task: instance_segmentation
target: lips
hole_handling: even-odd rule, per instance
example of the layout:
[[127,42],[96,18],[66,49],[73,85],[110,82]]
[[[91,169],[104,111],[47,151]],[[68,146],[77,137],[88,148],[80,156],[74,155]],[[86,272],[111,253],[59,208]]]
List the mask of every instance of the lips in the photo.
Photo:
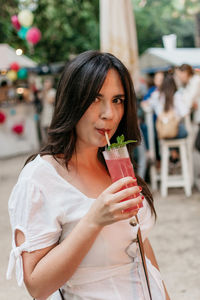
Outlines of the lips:
[[107,132],[108,135],[111,130],[109,129],[102,128],[98,129],[97,127],[97,130],[100,134],[105,136],[105,132]]

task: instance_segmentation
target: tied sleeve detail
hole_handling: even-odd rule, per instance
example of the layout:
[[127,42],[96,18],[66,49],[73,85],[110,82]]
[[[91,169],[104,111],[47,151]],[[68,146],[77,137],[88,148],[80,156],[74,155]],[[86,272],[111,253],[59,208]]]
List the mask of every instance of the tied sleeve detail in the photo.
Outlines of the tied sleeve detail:
[[11,279],[13,270],[16,264],[16,277],[18,285],[21,286],[23,282],[23,266],[22,255],[21,257],[22,252],[27,250],[27,244],[26,242],[21,245],[17,247],[15,246],[13,246],[13,248],[10,253],[9,261],[8,266],[6,277],[8,280]]
[[[9,212],[12,231],[12,247],[8,264],[7,274],[6,278],[10,280],[14,267],[16,268],[16,277],[18,285],[21,286],[24,280],[23,269],[23,260],[21,255],[23,251],[31,252],[45,248],[56,243],[59,239],[61,228],[61,223],[60,219],[61,211],[58,211],[55,205],[56,201],[52,201],[51,195],[49,193],[45,193],[41,186],[32,180],[28,180],[23,178],[18,181],[11,194],[9,201]],[[19,246],[16,245],[16,230],[20,230],[24,235],[26,241]]]

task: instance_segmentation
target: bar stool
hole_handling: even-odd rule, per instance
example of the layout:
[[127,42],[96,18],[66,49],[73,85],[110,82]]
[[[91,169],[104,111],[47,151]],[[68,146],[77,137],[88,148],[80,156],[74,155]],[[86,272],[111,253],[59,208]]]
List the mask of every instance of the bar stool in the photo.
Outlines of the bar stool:
[[[192,191],[193,177],[192,178],[193,169],[192,167],[193,163],[191,160],[191,156],[188,145],[189,140],[188,138],[184,138],[182,139],[172,139],[160,140],[161,152],[161,177],[160,175],[161,183],[161,193],[162,197],[166,197],[168,193],[168,188],[171,187],[183,187],[185,191],[185,193],[187,197],[191,196]],[[169,166],[170,148],[179,148],[181,167],[181,174],[179,175],[169,175]]]

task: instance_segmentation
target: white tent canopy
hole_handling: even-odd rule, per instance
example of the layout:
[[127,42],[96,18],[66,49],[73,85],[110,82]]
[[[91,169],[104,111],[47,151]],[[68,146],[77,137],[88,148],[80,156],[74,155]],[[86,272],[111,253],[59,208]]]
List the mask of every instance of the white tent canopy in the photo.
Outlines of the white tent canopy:
[[18,56],[16,53],[15,49],[14,49],[7,44],[0,44],[0,70],[5,69],[9,69],[10,65],[14,62],[18,63],[20,67],[35,67],[37,64],[32,60],[24,55],[22,55]]
[[154,72],[157,70],[166,69],[172,66],[178,66],[184,63],[191,65],[193,67],[200,67],[200,48],[176,48],[168,50],[169,49],[161,48],[148,48],[140,57],[140,68],[143,72],[147,73]]

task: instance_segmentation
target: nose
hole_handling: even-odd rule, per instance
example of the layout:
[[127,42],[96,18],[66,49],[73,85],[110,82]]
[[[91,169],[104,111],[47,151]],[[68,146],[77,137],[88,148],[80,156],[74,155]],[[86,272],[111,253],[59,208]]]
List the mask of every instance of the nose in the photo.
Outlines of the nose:
[[102,119],[113,119],[114,113],[112,103],[102,103],[101,109],[100,116]]

